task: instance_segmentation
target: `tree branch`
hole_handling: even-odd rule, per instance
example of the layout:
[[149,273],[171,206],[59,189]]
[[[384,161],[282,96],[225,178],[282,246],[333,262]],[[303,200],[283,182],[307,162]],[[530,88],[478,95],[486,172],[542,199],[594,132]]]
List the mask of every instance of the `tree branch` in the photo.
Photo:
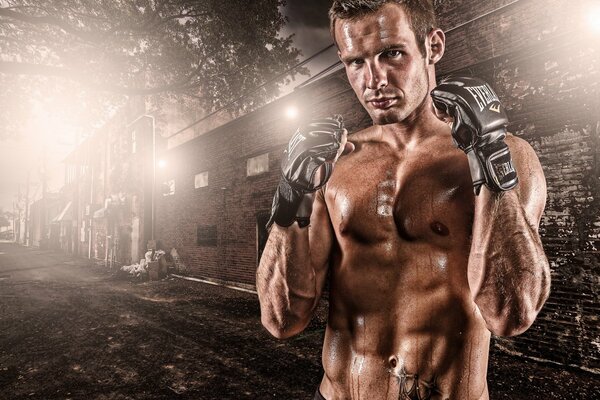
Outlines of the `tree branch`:
[[53,25],[71,34],[91,43],[100,43],[102,38],[106,32],[101,31],[101,35],[96,33],[88,32],[75,28],[58,18],[51,16],[31,16],[16,12],[9,9],[0,7],[0,17],[5,17],[35,25],[42,24]]
[[63,67],[18,62],[4,61],[0,61],[0,73],[18,75],[39,75],[49,77],[59,77],[74,81],[96,90],[128,95],[146,95],[155,94],[163,92],[179,92],[190,88],[189,76],[179,81],[155,87],[127,87],[115,85],[107,83],[95,83],[89,81],[89,75],[84,72],[79,72]]

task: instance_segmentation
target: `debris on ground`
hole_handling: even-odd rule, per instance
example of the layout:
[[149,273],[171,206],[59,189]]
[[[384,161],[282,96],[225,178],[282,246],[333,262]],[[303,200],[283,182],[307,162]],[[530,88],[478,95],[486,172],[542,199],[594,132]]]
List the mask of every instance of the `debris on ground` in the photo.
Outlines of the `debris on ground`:
[[[135,281],[157,280],[166,276],[166,265],[164,268],[164,273],[159,272],[159,264],[164,264],[165,263],[164,259],[166,254],[163,250],[148,250],[145,254],[143,259],[140,259],[139,263],[136,263],[129,265],[122,266],[118,275],[124,278],[129,278]],[[156,267],[156,272],[153,271]]]

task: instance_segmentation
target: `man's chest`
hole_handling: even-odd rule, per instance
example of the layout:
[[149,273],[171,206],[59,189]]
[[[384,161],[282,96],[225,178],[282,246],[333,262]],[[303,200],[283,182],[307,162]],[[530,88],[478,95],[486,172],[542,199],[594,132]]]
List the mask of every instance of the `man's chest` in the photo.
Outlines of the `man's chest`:
[[404,158],[386,155],[358,154],[338,165],[328,184],[326,192],[326,201],[333,227],[339,239],[350,238],[364,243],[385,241],[391,238],[398,238],[405,241],[413,241],[422,240],[442,243],[462,239],[470,234],[473,212],[473,198],[470,174],[466,157],[461,152],[449,152],[432,154],[422,153]]

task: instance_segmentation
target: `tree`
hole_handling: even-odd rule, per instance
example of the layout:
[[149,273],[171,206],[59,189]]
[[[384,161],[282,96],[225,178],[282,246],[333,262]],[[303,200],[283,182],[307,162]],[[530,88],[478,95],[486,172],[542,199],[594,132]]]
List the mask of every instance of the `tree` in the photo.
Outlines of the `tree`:
[[11,221],[13,216],[12,213],[7,211],[5,213],[1,208],[0,210],[0,228],[4,227],[11,226]]
[[[0,95],[0,108],[6,111],[0,117],[0,122],[5,129],[18,129],[15,116],[26,118],[31,106],[31,99],[66,95],[80,99],[73,102],[77,108],[92,102],[90,107],[117,103],[124,95],[133,96],[156,95],[192,99],[206,112],[216,109],[274,78],[298,62],[300,51],[292,46],[292,37],[279,37],[278,33],[286,21],[280,10],[285,0],[20,0],[0,0],[0,83],[4,89]],[[280,85],[307,71],[301,68],[241,99],[234,112],[255,107],[276,95]]]

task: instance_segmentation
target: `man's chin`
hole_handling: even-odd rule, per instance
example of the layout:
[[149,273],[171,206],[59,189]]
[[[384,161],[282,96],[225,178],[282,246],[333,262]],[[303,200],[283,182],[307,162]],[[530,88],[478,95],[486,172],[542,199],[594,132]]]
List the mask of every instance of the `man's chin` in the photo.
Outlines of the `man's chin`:
[[385,125],[392,124],[400,122],[404,119],[396,110],[375,110],[370,113],[371,119],[375,125]]

